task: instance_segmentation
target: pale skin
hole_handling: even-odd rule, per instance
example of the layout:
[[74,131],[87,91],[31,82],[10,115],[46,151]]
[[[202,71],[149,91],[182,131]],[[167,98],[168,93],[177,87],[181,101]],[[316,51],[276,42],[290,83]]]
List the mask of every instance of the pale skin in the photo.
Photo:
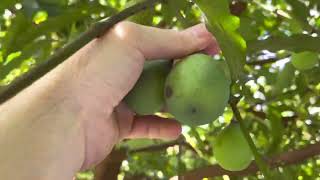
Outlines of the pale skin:
[[167,30],[143,26],[128,22],[121,22],[103,36],[94,40],[77,52],[65,62],[13,98],[0,106],[0,174],[2,179],[19,180],[25,179],[40,180],[71,180],[77,171],[94,166],[105,158],[110,152],[114,145],[124,139],[147,138],[167,139],[168,140],[177,138],[181,132],[181,125],[174,120],[151,116],[137,116],[121,101],[133,87],[141,73],[145,60],[160,59],[169,59],[180,58],[192,53],[204,50],[210,54],[218,53],[218,47],[213,37],[202,24],[190,28],[183,31]]

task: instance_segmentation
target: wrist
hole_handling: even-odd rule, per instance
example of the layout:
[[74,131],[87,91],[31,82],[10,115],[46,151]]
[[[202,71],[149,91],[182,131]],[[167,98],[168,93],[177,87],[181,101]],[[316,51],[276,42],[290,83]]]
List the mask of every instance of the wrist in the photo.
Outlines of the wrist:
[[[72,99],[70,95],[72,91],[70,74],[64,66],[60,66],[52,71],[16,96],[0,106],[0,111],[1,115],[0,120],[0,152],[0,172],[4,179],[71,179],[74,173],[79,170],[84,160],[84,137],[83,128],[77,118],[77,105]],[[19,173],[15,173],[15,169],[19,169]],[[33,169],[37,169],[36,173]]]

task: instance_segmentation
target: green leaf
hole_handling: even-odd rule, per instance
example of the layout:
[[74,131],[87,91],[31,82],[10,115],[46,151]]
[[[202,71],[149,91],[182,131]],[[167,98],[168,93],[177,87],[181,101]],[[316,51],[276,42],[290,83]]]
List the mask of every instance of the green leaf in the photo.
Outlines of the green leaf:
[[246,39],[244,40],[252,40],[257,39],[259,32],[257,26],[253,24],[253,20],[247,17],[241,17],[241,24],[238,30],[241,35]]
[[299,74],[295,80],[295,84],[297,85],[297,90],[301,96],[303,96],[308,88],[308,82],[306,77],[305,74],[301,73],[302,74]]
[[25,60],[31,57],[32,57],[37,60],[37,64],[38,63],[42,61],[48,56],[50,52],[51,40],[44,39],[46,40],[40,40],[25,47],[22,51],[19,56],[9,61],[9,63],[7,59],[6,63],[1,66],[0,67],[0,80],[4,79],[11,71],[19,67],[23,62]]
[[66,6],[68,4],[68,0],[37,0],[39,3],[44,4],[52,5],[59,6]]
[[15,4],[21,1],[19,0],[1,0],[0,7],[0,14],[2,14],[4,9],[6,9],[13,6]]
[[186,14],[187,9],[191,10],[190,9],[190,3],[186,0],[176,0],[172,1],[168,1],[168,2],[163,4],[163,11],[162,9],[164,20],[169,23],[172,23],[174,17],[176,17],[180,23],[181,23],[184,28],[191,26],[191,25],[188,19],[184,18],[181,14],[181,12],[184,12]]
[[292,83],[295,76],[294,74],[295,70],[295,69],[291,63],[289,62],[285,64],[284,68],[280,71],[278,75],[275,83],[273,87],[273,93],[272,91],[273,96],[277,96],[281,94],[282,93],[284,89],[289,88]]
[[47,3],[44,1],[42,1],[38,0],[39,8],[41,8],[41,10],[47,11],[48,15],[51,16],[57,16],[63,13],[65,9],[60,5],[59,6],[59,2],[58,4]]
[[246,43],[240,34],[236,30],[240,27],[240,22],[239,18],[234,16],[230,14],[229,5],[229,1],[227,0],[214,1],[210,0],[195,0],[197,4],[206,16],[209,30],[211,31],[216,38],[219,44],[223,54],[228,64],[233,80],[238,80],[243,72],[243,68],[246,61]]
[[[155,10],[153,8],[149,8],[149,9],[143,11],[130,17],[129,20],[136,23],[144,25],[152,25],[154,14],[155,16]],[[130,7],[138,3],[140,3],[144,1],[145,0],[131,0],[126,4],[126,8]]]
[[320,83],[320,79],[319,75],[320,73],[320,69],[319,67],[315,67],[317,68],[314,68],[308,71],[305,71],[304,74],[306,77],[307,82],[310,84],[316,84]]
[[268,110],[267,117],[270,123],[271,131],[271,144],[268,151],[270,152],[268,153],[273,153],[279,151],[280,149],[280,141],[281,143],[284,127],[282,120],[281,114],[277,108],[276,107],[268,106]]
[[11,24],[7,30],[7,32],[4,38],[1,43],[2,45],[2,52],[4,57],[5,57],[9,54],[18,50],[18,49],[15,48],[20,45],[18,41],[17,42],[18,37],[23,37],[26,30],[27,29],[31,26],[31,23],[25,16],[22,12],[18,12],[15,17],[11,22]]
[[293,53],[292,57],[291,58],[291,62],[295,68],[302,71],[311,69],[317,65],[319,61],[319,57],[318,53],[306,51],[305,52],[297,53]]
[[39,5],[37,1],[35,0],[22,0],[22,4],[21,2],[23,8],[22,9],[22,10],[24,13],[28,18],[32,18],[35,13],[39,10]]
[[307,6],[302,2],[298,0],[286,0],[288,3],[289,4],[291,5],[292,9],[291,13],[293,18],[305,29],[310,31],[312,28],[309,24],[307,19],[309,15],[309,10]]
[[[84,4],[72,7],[70,7],[61,15],[49,18],[45,21],[37,25],[29,26],[23,25],[25,24],[20,25],[18,29],[21,31],[23,30],[23,36],[15,34],[9,37],[13,42],[9,46],[6,44],[3,46],[7,48],[7,54],[21,49],[30,43],[38,37],[42,35],[60,30],[64,27],[68,26],[72,23],[90,16],[93,13],[101,12],[102,10],[106,10],[106,8],[101,6],[97,4],[92,5]],[[28,22],[26,19],[22,19],[20,23],[24,23]],[[112,11],[108,8],[109,13]],[[24,18],[23,14],[21,18]]]

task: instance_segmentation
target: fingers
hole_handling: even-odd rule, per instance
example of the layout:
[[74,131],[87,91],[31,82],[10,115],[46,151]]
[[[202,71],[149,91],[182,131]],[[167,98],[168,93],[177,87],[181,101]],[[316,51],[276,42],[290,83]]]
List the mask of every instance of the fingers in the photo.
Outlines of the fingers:
[[121,102],[115,109],[114,113],[116,117],[119,129],[119,139],[124,139],[131,131],[131,126],[132,126],[135,114],[135,113],[131,111],[127,105],[125,103]]
[[131,132],[130,132],[128,137],[126,138],[143,138],[160,139],[164,139],[169,140],[178,138],[181,133],[181,126],[178,122],[174,121],[174,120],[161,118],[157,116],[153,116],[151,115],[149,116],[145,116],[135,117],[132,127]]
[[181,57],[195,52],[203,50],[210,45],[217,45],[216,41],[212,38],[212,34],[207,30],[204,24],[200,24],[192,27],[183,31],[179,31],[166,29],[162,29],[151,27],[144,26],[128,22],[122,22],[115,27],[114,31],[117,35],[119,37],[131,44],[136,48],[144,55],[146,59],[168,59]]
[[221,50],[218,44],[217,43],[216,39],[213,37],[213,40],[204,50],[205,53],[210,55],[214,55],[219,54]]

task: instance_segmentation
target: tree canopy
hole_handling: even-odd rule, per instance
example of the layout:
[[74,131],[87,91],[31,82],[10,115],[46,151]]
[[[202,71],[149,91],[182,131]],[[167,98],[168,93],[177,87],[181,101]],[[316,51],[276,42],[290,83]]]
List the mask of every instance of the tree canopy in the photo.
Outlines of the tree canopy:
[[[231,72],[232,83],[230,104],[218,119],[209,124],[196,127],[183,126],[183,135],[175,141],[145,140],[128,140],[118,145],[107,159],[94,169],[77,175],[78,180],[102,179],[167,179],[177,176],[192,180],[205,178],[212,179],[262,179],[268,177],[272,179],[320,179],[320,162],[318,158],[320,151],[320,73],[319,61],[320,46],[320,0],[154,0],[150,0],[157,3],[148,5],[146,10],[132,15],[128,20],[145,25],[163,28],[183,29],[204,21],[217,40],[222,52],[218,57],[225,59]],[[0,90],[12,86],[16,78],[27,74],[32,69],[41,66],[53,57],[62,61],[72,49],[69,45],[76,41],[90,41],[87,32],[98,29],[97,22],[105,22],[107,17],[113,17],[123,10],[138,3],[149,4],[141,0],[0,0]],[[246,170],[232,172],[225,170],[218,165],[213,151],[217,134],[232,121],[240,121],[242,131],[255,155],[255,159]],[[170,116],[170,114],[160,114],[162,116]],[[60,52],[67,52],[62,56]]]

